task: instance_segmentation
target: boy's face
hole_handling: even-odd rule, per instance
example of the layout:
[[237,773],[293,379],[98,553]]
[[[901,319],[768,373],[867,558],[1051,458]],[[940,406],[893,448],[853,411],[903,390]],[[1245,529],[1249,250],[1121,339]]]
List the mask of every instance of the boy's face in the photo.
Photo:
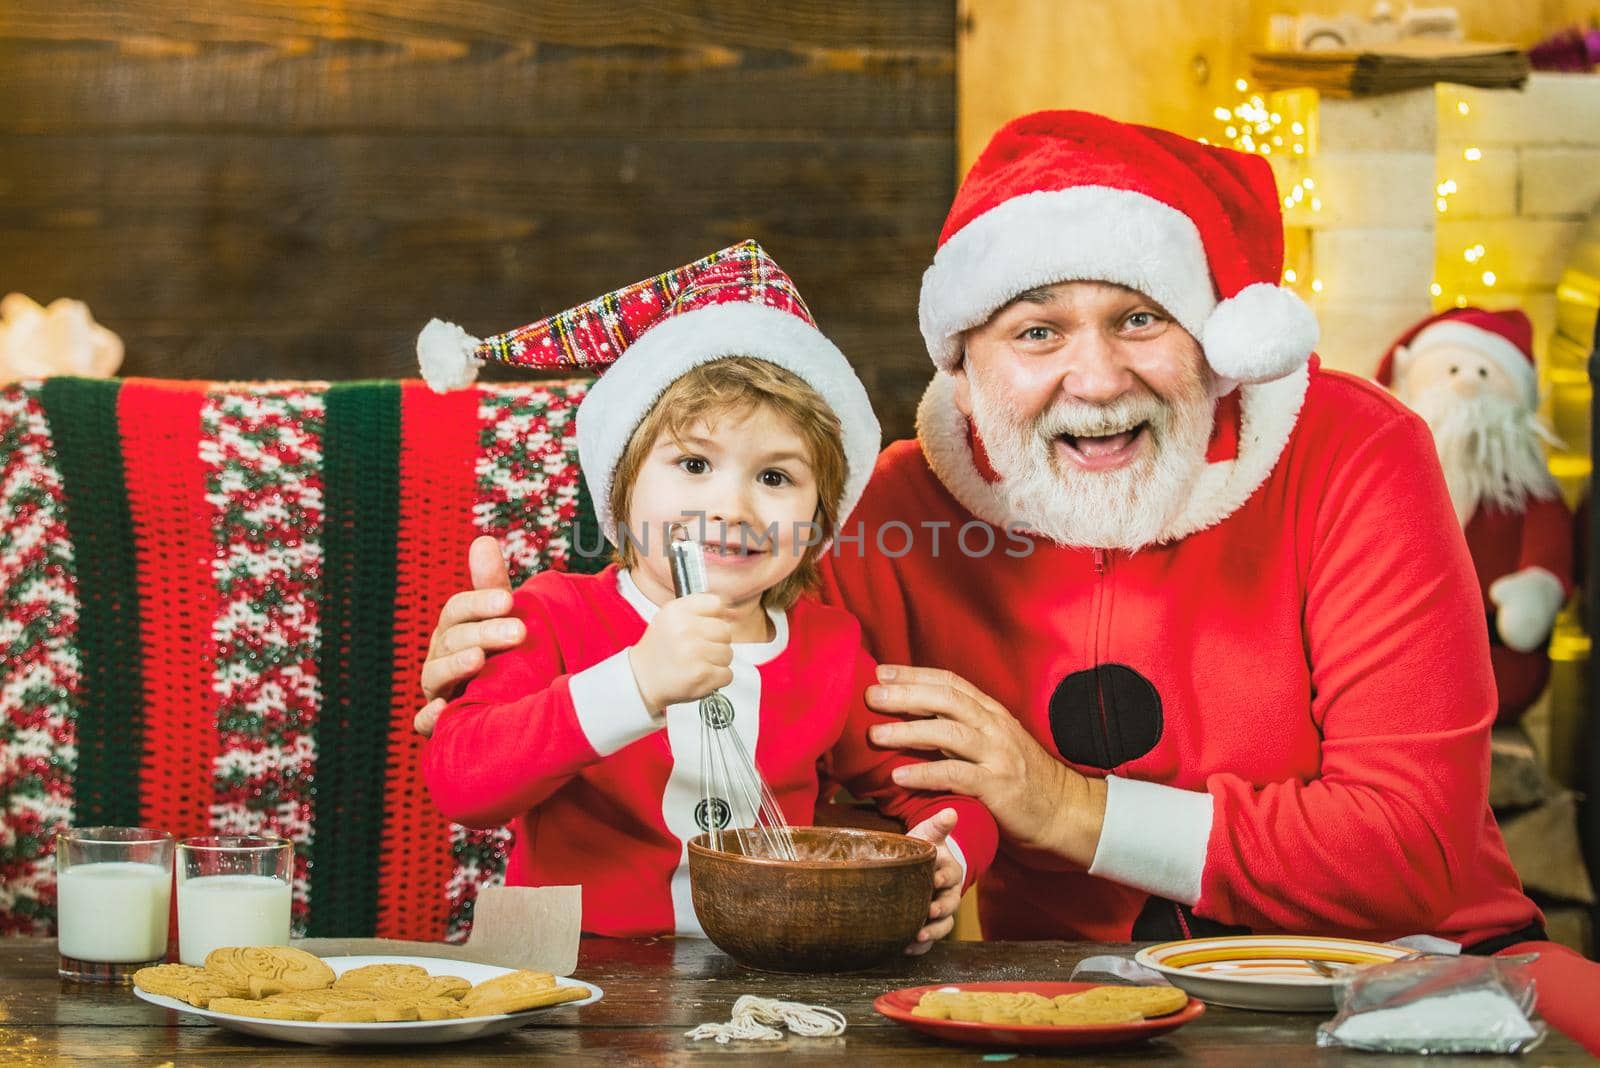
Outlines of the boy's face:
[[662,432],[647,454],[630,493],[624,526],[633,534],[638,560],[635,579],[650,592],[672,597],[674,590],[666,548],[668,527],[683,521],[691,537],[704,544],[710,590],[732,605],[746,605],[795,571],[809,543],[820,541],[821,531],[814,525],[819,495],[805,440],[780,414],[761,406],[752,409],[713,416],[692,425],[681,444]]

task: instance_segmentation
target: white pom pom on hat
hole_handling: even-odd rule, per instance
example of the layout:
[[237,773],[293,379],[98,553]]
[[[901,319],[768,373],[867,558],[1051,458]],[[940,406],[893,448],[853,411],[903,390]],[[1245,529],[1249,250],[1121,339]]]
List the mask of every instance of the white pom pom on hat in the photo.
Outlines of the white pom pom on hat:
[[475,381],[481,362],[475,355],[482,342],[455,324],[432,318],[419,334],[416,347],[420,370],[425,381],[434,391],[442,393],[464,388]]

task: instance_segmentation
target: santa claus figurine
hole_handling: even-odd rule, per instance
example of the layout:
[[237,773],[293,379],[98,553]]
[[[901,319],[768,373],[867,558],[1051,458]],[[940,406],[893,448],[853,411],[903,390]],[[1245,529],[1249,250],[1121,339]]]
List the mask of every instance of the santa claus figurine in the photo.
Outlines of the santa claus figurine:
[[1431,429],[1452,500],[1478,574],[1488,620],[1501,723],[1513,722],[1541,694],[1550,673],[1546,645],[1557,615],[1572,589],[1572,519],[1545,461],[1544,443],[1555,439],[1537,419],[1538,389],[1532,354],[1532,326],[1523,311],[1454,308],[1424,320],[1400,337],[1381,361],[1376,378],[1424,419]]

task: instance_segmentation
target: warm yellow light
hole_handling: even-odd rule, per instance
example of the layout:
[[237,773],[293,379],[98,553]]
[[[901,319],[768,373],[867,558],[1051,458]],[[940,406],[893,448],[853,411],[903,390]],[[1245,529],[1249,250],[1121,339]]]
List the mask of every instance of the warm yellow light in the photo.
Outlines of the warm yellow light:
[[1484,285],[1492,287],[1496,284],[1497,278],[1494,272],[1490,271],[1485,271],[1482,275],[1482,281]]
[[1294,202],[1293,198],[1290,196],[1283,197],[1283,205],[1285,209],[1292,209]]
[[1281,115],[1275,112],[1270,114],[1270,122],[1275,125],[1281,123]]
[[1475,162],[1481,160],[1482,156],[1481,150],[1476,147],[1468,147],[1463,154],[1464,160]]
[[1248,84],[1246,80],[1242,78],[1238,78],[1234,84],[1237,91],[1244,92],[1248,89]]
[[1208,139],[1204,137],[1201,137],[1197,139],[1199,143],[1205,145],[1209,145],[1210,143]]
[[1442,196],[1436,200],[1436,207],[1438,212],[1445,213],[1448,209],[1448,203]]
[[1465,295],[1458,294],[1453,301],[1457,307],[1466,307],[1467,302]]
[[1302,179],[1301,186],[1308,190],[1315,188],[1315,182],[1309,177]]
[[1433,296],[1437,297],[1442,295],[1442,286],[1437,282],[1433,282],[1430,286],[1430,291]]
[[1316,293],[1321,293],[1323,290],[1323,282],[1319,279],[1313,279],[1311,283],[1311,289]]
[[1292,269],[1285,269],[1284,274],[1284,280],[1292,284],[1297,281],[1297,272]]
[[1259,146],[1259,154],[1266,155],[1271,153],[1271,145],[1264,143]]
[[1312,211],[1316,212],[1320,212],[1322,205],[1321,199],[1317,197],[1313,197],[1310,202]]
[[1458,113],[1464,116],[1470,113],[1470,109],[1467,103],[1463,101],[1459,101],[1456,106]]
[[1226,121],[1231,118],[1231,114],[1228,109],[1219,106],[1214,111],[1214,116],[1220,121]]
[[1298,121],[1291,124],[1291,130],[1294,135],[1302,135],[1306,132],[1304,124]]
[[1297,155],[1303,155],[1305,150],[1303,145],[1299,143],[1293,144],[1293,152]]
[[1225,128],[1225,135],[1232,140],[1238,136],[1238,132],[1237,127],[1230,125]]

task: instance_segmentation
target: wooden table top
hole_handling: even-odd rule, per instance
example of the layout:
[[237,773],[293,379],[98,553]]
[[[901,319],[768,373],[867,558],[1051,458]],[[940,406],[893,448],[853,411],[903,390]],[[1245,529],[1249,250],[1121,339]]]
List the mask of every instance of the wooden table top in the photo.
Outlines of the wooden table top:
[[[853,1068],[890,1063],[983,1063],[986,1055],[1011,1052],[941,1044],[877,1015],[870,1004],[878,994],[901,987],[948,981],[1067,980],[1076,961],[1095,953],[1131,953],[1133,946],[1053,942],[942,942],[923,958],[904,958],[871,972],[842,976],[796,977],[748,971],[702,941],[584,939],[576,976],[602,986],[604,999],[588,1007],[551,1009],[530,1025],[506,1035],[404,1051],[388,1047],[328,1049],[247,1037],[140,1001],[126,988],[65,984],[56,976],[57,954],[53,939],[0,939],[0,1063],[21,1067],[125,1060],[149,1066],[281,1063],[320,1065],[355,1056],[363,1066],[394,1063],[465,1064],[556,1054],[594,1063],[678,1063],[699,1053],[728,1064],[786,1052],[819,1064],[848,1060]],[[1166,1036],[1124,1049],[1077,1054],[1077,1062],[1176,1061],[1209,1065],[1359,1064],[1368,1068],[1417,1060],[1316,1048],[1313,1033],[1322,1016],[1252,1012],[1211,1006],[1201,1018]],[[686,1040],[683,1034],[701,1022],[727,1020],[734,1000],[744,992],[821,1004],[843,1011],[850,1027],[843,1037],[720,1045]],[[1481,1068],[1502,1061],[1527,1065],[1590,1064],[1592,1060],[1570,1039],[1553,1032],[1531,1058],[1427,1058],[1430,1065],[1458,1062]],[[1049,1054],[1023,1052],[1018,1059],[1042,1060]]]

